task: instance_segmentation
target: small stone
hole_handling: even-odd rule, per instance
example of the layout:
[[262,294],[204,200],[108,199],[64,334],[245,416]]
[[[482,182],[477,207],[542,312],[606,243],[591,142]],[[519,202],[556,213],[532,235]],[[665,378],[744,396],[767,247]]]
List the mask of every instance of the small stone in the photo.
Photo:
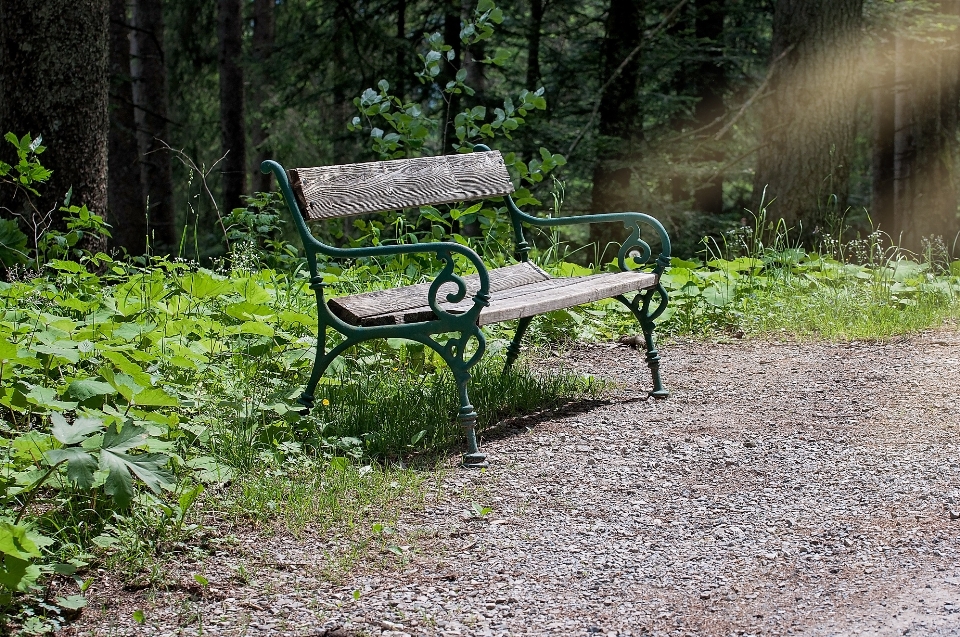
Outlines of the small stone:
[[705,600],[709,599],[711,595],[712,594],[708,591],[702,591],[700,594],[700,599]]
[[747,448],[752,448],[757,447],[757,442],[753,440],[749,439],[748,439],[744,441],[743,446]]
[[960,511],[954,510],[950,510],[949,512],[949,516],[951,520],[955,520],[960,519]]

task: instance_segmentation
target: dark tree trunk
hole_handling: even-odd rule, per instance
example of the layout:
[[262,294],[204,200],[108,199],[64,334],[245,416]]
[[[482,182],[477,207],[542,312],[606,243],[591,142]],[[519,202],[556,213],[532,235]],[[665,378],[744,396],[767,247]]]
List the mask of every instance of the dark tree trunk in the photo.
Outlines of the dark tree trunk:
[[251,138],[254,154],[254,160],[252,185],[255,191],[265,192],[270,190],[271,175],[260,172],[260,164],[270,158],[267,145],[268,133],[264,111],[265,102],[268,98],[269,77],[265,68],[274,46],[275,32],[275,23],[274,14],[275,0],[254,0],[253,51],[255,78],[251,89],[252,109],[255,113]]
[[878,68],[872,93],[872,151],[871,161],[872,195],[871,218],[874,227],[895,237],[894,163],[895,116],[896,94],[893,42],[891,41],[874,53]]
[[777,198],[770,212],[791,226],[802,225],[804,239],[809,241],[832,222],[832,212],[841,213],[845,210],[855,131],[860,33],[863,0],[778,0],[774,13],[771,59],[779,60],[770,83],[773,94],[765,102],[761,117],[764,147],[760,149],[754,189],[755,205],[759,202],[760,194],[767,185],[767,200]]
[[[0,192],[0,207],[27,214],[26,223],[34,241],[43,224],[42,217],[51,212],[53,227],[63,229],[59,208],[67,192],[72,189],[71,205],[85,205],[97,214],[107,215],[108,87],[109,3],[105,0],[0,0],[0,133],[42,135],[47,150],[41,157],[42,164],[54,171],[37,204],[38,216],[32,215],[22,202],[9,199],[10,193]],[[10,161],[10,145],[4,140],[0,146],[0,158]],[[102,242],[95,240],[85,246],[91,249],[103,248]]]
[[[707,135],[713,135],[720,126],[720,119],[725,113],[724,97],[727,87],[727,78],[722,62],[721,40],[726,12],[725,0],[697,0],[695,4],[696,13],[695,33],[701,52],[700,59],[695,72],[698,99],[694,111],[695,126]],[[720,214],[723,209],[723,176],[719,175],[694,191],[694,209],[711,214]],[[723,160],[723,153],[718,149],[705,148],[693,161],[718,162]]]
[[221,151],[225,156],[221,163],[223,214],[243,206],[242,196],[246,193],[246,142],[245,137],[243,72],[241,66],[242,44],[242,0],[218,0],[219,77],[221,132]]
[[[937,244],[941,243],[951,250],[958,229],[957,192],[952,180],[951,169],[956,163],[957,147],[958,70],[957,35],[951,41],[898,34],[896,46],[896,82],[894,154],[894,239],[902,247],[915,252],[924,252],[932,247],[936,256],[942,256]],[[942,2],[937,4],[940,11],[954,17],[958,14],[956,2]]]
[[[602,96],[599,111],[599,123],[598,158],[594,167],[591,211],[595,213],[626,211],[633,207],[634,198],[631,191],[631,159],[636,159],[639,144],[643,141],[642,115],[637,93],[641,55],[630,62]],[[645,2],[641,0],[611,0],[606,22],[606,30],[602,48],[602,69],[601,84],[609,79],[617,68],[638,45],[641,39]],[[591,224],[591,241],[598,244],[599,254],[605,261],[614,257],[607,248],[608,243],[623,241],[623,229],[615,224]]]
[[[444,61],[443,70],[437,78],[442,91],[448,83],[455,80],[456,72],[461,68],[461,41],[460,37],[461,21],[461,0],[445,0],[444,31],[444,43],[452,47],[453,55],[452,61]],[[460,107],[460,99],[458,94],[446,94],[447,106],[444,122],[444,130],[441,154],[448,154],[454,152],[451,145],[456,141],[454,119]]]
[[526,80],[525,88],[532,91],[537,89],[541,80],[540,57],[540,50],[542,34],[542,26],[545,9],[543,0],[531,0],[531,12],[527,38],[527,57]]
[[152,252],[159,254],[173,253],[177,243],[177,232],[174,205],[171,157],[161,142],[169,142],[168,89],[164,52],[164,26],[161,0],[136,0],[134,17],[136,28],[134,39],[134,93],[140,154],[142,189],[147,200]]
[[407,71],[407,50],[409,46],[406,33],[406,18],[407,4],[406,0],[397,0],[396,19],[397,27],[396,31],[395,82],[393,93],[403,101],[405,98]]
[[110,117],[108,167],[108,201],[113,244],[126,250],[131,255],[143,255],[146,251],[146,244],[148,231],[142,185],[135,117],[131,73],[131,32],[127,0],[110,0]]

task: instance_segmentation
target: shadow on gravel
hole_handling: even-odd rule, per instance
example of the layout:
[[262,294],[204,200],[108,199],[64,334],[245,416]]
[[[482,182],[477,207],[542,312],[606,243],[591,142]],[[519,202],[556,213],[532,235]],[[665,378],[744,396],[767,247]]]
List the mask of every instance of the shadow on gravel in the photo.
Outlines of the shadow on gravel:
[[540,424],[561,418],[580,415],[617,402],[633,402],[629,401],[617,401],[606,399],[583,399],[570,402],[557,407],[519,416],[508,418],[500,421],[495,424],[480,431],[481,442],[507,439],[533,428]]

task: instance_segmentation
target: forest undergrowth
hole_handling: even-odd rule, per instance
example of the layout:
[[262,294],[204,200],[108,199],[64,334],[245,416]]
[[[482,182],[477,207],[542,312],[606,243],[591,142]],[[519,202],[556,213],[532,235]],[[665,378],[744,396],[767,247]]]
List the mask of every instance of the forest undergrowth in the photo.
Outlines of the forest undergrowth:
[[[457,406],[452,379],[432,350],[399,341],[372,342],[347,353],[324,378],[313,414],[302,416],[295,401],[313,361],[317,309],[303,264],[290,245],[241,235],[230,258],[209,266],[165,258],[127,260],[81,251],[71,239],[53,241],[31,268],[13,269],[0,287],[0,545],[4,604],[19,609],[23,626],[50,627],[81,605],[95,564],[123,570],[131,577],[163,577],[154,565],[170,546],[187,546],[203,529],[204,510],[228,512],[228,518],[296,532],[322,522],[362,547],[389,529],[401,507],[416,506],[423,482],[445,469],[445,457],[461,443],[454,416]],[[827,242],[819,254],[792,245],[761,217],[754,224],[705,243],[701,261],[675,259],[662,279],[672,301],[659,326],[661,337],[883,339],[935,326],[960,315],[960,263],[937,260],[935,251],[918,261],[883,246],[879,235],[855,242]],[[504,418],[603,393],[604,381],[561,371],[547,374],[525,361],[504,377],[500,352],[513,336],[511,323],[486,329],[492,353],[476,371],[471,388],[484,430]],[[573,343],[607,341],[637,331],[632,316],[610,301],[547,314],[533,324],[531,343],[555,348]],[[423,281],[435,264],[405,256],[386,262],[327,263],[324,268],[328,290],[335,295]],[[588,274],[594,270],[563,259],[563,244],[544,244],[533,257],[554,275]],[[47,599],[46,586],[56,577],[76,580],[76,595]],[[249,227],[278,221],[277,212],[261,202],[250,210]],[[70,212],[77,233],[102,230],[95,215]]]

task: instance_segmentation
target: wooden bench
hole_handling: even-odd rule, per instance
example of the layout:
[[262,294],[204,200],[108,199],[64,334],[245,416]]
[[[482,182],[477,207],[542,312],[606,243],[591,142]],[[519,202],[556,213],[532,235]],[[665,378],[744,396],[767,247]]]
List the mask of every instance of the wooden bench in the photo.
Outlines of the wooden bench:
[[[518,320],[514,339],[507,350],[506,370],[516,361],[524,333],[536,315],[611,297],[626,305],[638,319],[645,339],[646,361],[652,374],[654,398],[668,397],[659,375],[659,358],[654,339],[654,322],[667,307],[668,298],[659,278],[669,264],[670,241],[661,223],[646,214],[631,212],[559,218],[539,218],[520,211],[509,195],[514,189],[499,151],[478,145],[473,153],[422,158],[287,170],[275,161],[264,161],[260,170],[273,173],[296,224],[305,249],[318,306],[318,337],[313,371],[299,402],[307,409],[313,408],[315,387],[332,360],[359,342],[376,338],[402,338],[424,344],[437,352],[451,368],[457,385],[460,404],[458,418],[468,440],[463,462],[468,467],[487,467],[486,456],[478,450],[475,429],[477,415],[467,393],[471,369],[484,355],[485,341],[481,326],[509,320]],[[344,248],[327,245],[314,237],[306,223],[354,215],[487,198],[504,197],[515,235],[518,263],[489,271],[475,251],[456,242],[443,242]],[[546,227],[621,221],[629,232],[618,252],[619,271],[580,277],[553,278],[529,260],[530,245],[525,239],[524,226]],[[432,282],[324,300],[324,281],[317,267],[317,255],[346,259],[416,253],[434,253],[444,265]],[[653,228],[660,242],[660,253],[654,260],[650,246],[640,237],[643,224]],[[464,277],[455,272],[454,255],[460,255],[476,272]],[[340,332],[345,339],[327,352],[326,337],[328,327]],[[638,269],[630,268],[630,257]]]

